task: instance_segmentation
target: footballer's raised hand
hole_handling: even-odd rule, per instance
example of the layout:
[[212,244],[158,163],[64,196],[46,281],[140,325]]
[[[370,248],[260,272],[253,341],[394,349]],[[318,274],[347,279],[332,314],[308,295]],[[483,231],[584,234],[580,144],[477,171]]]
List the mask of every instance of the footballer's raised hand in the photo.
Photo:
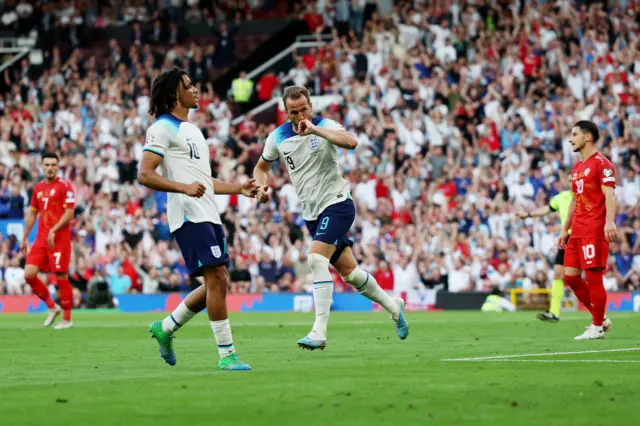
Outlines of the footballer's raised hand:
[[298,125],[298,134],[302,136],[310,135],[316,133],[316,126],[309,120],[304,120],[300,121]]
[[202,183],[198,182],[194,182],[192,183],[187,185],[186,184],[183,193],[191,197],[198,198],[202,197],[205,193],[206,192],[206,188]]

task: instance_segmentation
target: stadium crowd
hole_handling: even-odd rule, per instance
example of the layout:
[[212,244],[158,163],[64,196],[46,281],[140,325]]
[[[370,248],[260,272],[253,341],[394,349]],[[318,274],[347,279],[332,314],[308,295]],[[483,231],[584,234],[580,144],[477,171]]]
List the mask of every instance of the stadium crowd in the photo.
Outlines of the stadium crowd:
[[[616,164],[619,242],[611,246],[610,266],[604,281],[609,290],[640,289],[640,28],[632,2],[622,2],[608,9],[572,1],[525,2],[520,8],[509,1],[487,2],[427,2],[399,3],[385,18],[365,0],[298,2],[292,14],[307,21],[313,32],[334,34],[328,45],[296,54],[296,65],[283,79],[270,74],[256,81],[255,88],[266,100],[291,83],[306,85],[317,95],[341,94],[345,101],[322,112],[356,134],[360,145],[353,152],[340,151],[340,159],[359,210],[352,232],[356,257],[383,288],[419,301],[427,289],[447,289],[453,292],[517,287],[530,288],[549,286],[559,227],[558,215],[521,221],[514,213],[546,204],[551,196],[569,188],[571,165],[576,161],[567,138],[572,124],[582,118],[597,122],[602,136],[598,148]],[[39,153],[54,150],[62,156],[61,175],[73,183],[77,199],[71,279],[80,295],[92,280],[104,280],[115,295],[127,292],[151,293],[186,290],[197,284],[190,280],[176,244],[171,241],[166,215],[166,196],[140,187],[135,178],[150,119],[147,113],[151,78],[163,67],[177,65],[186,68],[202,90],[200,109],[191,114],[210,142],[210,156],[215,176],[223,180],[246,181],[262,152],[264,139],[277,125],[256,122],[249,113],[238,127],[231,124],[231,107],[196,70],[207,66],[208,46],[175,44],[163,55],[147,44],[124,46],[111,42],[109,58],[98,58],[78,48],[67,59],[53,46],[43,75],[33,79],[28,61],[3,77],[9,89],[0,102],[0,218],[21,218],[29,205],[31,187],[41,179]],[[279,164],[270,182],[273,198],[267,205],[237,196],[216,196],[230,242],[232,292],[301,292],[311,290],[305,252],[310,242],[293,188]],[[28,291],[21,274],[22,259],[16,235],[3,235],[0,242],[1,292],[16,294]],[[336,275],[336,291],[352,291]]]

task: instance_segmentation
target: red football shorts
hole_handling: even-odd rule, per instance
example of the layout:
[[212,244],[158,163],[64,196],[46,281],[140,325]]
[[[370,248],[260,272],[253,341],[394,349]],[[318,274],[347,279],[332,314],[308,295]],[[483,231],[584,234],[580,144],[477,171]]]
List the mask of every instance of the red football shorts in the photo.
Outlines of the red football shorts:
[[29,252],[26,259],[26,264],[36,266],[41,272],[58,273],[68,273],[71,251],[71,247],[70,243],[65,243],[57,242],[54,249],[49,248],[48,243],[36,242]]
[[564,263],[564,267],[570,267],[582,270],[586,270],[596,268],[604,268],[607,266],[609,253],[609,244],[605,239],[591,238],[578,238],[570,237],[565,250]]

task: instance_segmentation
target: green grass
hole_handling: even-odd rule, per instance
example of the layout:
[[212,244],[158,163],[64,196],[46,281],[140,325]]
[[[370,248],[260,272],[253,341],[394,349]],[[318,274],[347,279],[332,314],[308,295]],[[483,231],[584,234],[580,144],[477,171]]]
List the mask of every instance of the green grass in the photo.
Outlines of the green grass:
[[0,425],[133,425],[137,426],[244,425],[511,425],[636,425],[640,394],[640,363],[588,362],[528,362],[534,360],[640,360],[640,351],[598,353],[521,358],[527,362],[442,362],[449,358],[628,348],[640,348],[640,315],[628,313],[613,314],[614,328],[604,341],[573,342],[573,337],[582,331],[588,322],[586,314],[566,314],[558,325],[538,322],[533,313],[499,314],[446,312],[408,314],[412,329],[407,341],[399,341],[388,318],[382,313],[360,314],[332,313],[328,346],[324,352],[303,352],[294,343],[308,331],[314,314],[233,314],[231,318],[235,343],[241,357],[255,369],[251,372],[217,372],[217,350],[206,317],[200,316],[179,331],[175,344],[179,364],[171,368],[163,362],[147,332],[148,322],[163,315],[147,315],[78,313],[74,317],[75,329],[62,331],[42,328],[43,315],[0,315]]

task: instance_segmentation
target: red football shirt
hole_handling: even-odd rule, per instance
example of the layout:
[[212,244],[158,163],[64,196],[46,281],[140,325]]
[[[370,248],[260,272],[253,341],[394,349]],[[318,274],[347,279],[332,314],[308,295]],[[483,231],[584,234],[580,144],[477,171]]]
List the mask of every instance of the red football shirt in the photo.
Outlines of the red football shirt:
[[587,237],[605,239],[604,228],[606,220],[606,211],[605,198],[602,188],[606,186],[615,187],[616,180],[614,167],[610,161],[600,153],[596,152],[585,161],[580,161],[573,166],[572,173],[572,190],[575,195],[575,207],[571,230],[572,237],[582,238]]
[[[33,193],[31,199],[31,208],[39,213],[40,218],[38,226],[36,241],[42,242],[46,242],[50,231],[58,222],[63,215],[66,209],[75,207],[75,197],[72,186],[66,181],[60,178],[56,178],[52,183],[47,183],[46,180],[39,183],[34,187]],[[57,238],[65,238],[59,241],[70,241],[71,237],[69,224],[68,224],[57,232]]]
[[269,74],[262,77],[259,82],[258,96],[259,100],[263,101],[267,101],[272,98],[274,89],[279,85],[279,80],[274,74]]

